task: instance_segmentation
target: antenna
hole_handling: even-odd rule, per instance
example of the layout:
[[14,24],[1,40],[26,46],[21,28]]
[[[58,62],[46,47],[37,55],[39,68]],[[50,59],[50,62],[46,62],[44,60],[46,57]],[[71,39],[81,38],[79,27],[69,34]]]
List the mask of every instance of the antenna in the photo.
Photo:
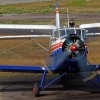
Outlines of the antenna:
[[68,7],[67,10],[67,19],[68,23],[67,25],[69,28],[69,18]]

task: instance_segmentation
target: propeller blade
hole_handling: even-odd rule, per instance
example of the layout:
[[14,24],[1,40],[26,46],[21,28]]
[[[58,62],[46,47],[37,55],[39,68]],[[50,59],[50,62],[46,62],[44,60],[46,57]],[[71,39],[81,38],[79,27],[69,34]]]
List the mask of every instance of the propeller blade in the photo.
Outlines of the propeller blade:
[[56,66],[54,67],[59,66],[68,58],[68,57],[70,54],[70,52],[68,51],[64,51],[66,52],[63,52],[54,56],[49,57],[49,66]]
[[[91,65],[89,65],[88,66],[87,61],[84,55],[83,59],[77,61],[79,69],[79,73],[82,77],[84,82],[86,82],[93,79],[98,75],[100,75],[100,71],[99,70],[95,71],[95,67]],[[81,56],[82,55],[77,55],[77,57]]]
[[53,73],[49,68],[44,60],[45,59],[41,59],[41,64],[42,62],[43,66],[45,66],[46,69],[51,76]]

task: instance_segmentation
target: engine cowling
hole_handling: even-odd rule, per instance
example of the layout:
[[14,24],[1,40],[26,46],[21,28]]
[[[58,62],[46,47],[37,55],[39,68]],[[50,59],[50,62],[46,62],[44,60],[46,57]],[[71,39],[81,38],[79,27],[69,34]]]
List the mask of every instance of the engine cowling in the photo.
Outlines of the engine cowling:
[[69,60],[73,60],[74,61],[78,60],[82,58],[82,55],[83,57],[86,52],[86,46],[84,42],[82,41],[80,37],[75,34],[71,34],[71,35],[67,37],[63,44],[62,49],[63,52],[65,52],[65,51],[70,53],[70,55],[68,57]]

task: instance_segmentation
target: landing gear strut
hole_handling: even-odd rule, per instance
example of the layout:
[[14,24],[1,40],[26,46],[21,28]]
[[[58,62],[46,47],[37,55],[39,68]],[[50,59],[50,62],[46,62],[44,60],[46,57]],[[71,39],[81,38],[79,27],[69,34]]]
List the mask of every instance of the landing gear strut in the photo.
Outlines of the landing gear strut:
[[44,73],[42,77],[41,83],[40,84],[38,83],[34,83],[34,86],[33,91],[34,97],[38,97],[40,95],[40,91],[48,87],[52,84],[54,83],[62,77],[66,75],[66,72],[65,72],[50,82],[48,82],[45,86],[45,79],[47,71],[45,68]]

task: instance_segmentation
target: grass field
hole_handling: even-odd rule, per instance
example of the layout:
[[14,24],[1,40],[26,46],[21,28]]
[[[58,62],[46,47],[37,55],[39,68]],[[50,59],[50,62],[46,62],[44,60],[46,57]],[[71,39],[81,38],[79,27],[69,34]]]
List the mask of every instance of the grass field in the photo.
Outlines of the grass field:
[[91,39],[89,39],[87,44],[88,46],[88,51],[89,51],[88,55],[88,59],[91,63],[96,64],[100,64],[100,37],[91,37]]
[[[22,39],[24,40],[18,39],[20,40],[0,40],[0,64],[18,65],[44,65],[41,62],[42,59],[46,60],[48,57],[48,52],[43,49],[34,43],[33,40],[29,39],[30,40],[26,39]],[[100,62],[100,38],[98,37],[94,38],[92,38],[92,39],[88,41],[88,44],[87,42],[89,52],[88,55],[89,61],[94,63],[99,64]],[[40,43],[45,47],[48,49],[49,45],[49,39],[47,38],[43,38],[45,39],[36,39],[36,41]]]
[[[41,62],[42,59],[46,59],[46,58],[48,54],[49,53],[34,43],[33,40],[23,39],[22,40],[20,39],[18,40],[0,40],[1,41],[0,44],[0,64],[4,64],[15,65],[42,65]],[[37,39],[35,40],[42,44],[43,44],[47,49],[49,44],[49,40],[47,39]]]

